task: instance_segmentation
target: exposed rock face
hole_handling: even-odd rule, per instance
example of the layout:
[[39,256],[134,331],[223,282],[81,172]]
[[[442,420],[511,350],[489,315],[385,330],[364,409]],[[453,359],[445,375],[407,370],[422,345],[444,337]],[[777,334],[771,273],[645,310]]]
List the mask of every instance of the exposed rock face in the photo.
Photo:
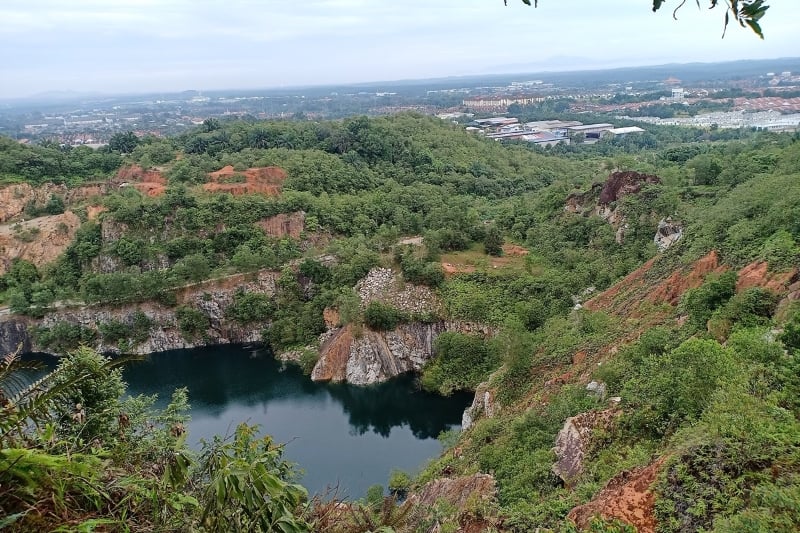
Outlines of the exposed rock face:
[[466,408],[462,416],[462,430],[466,430],[473,425],[475,421],[482,417],[491,418],[495,416],[499,410],[499,406],[494,402],[494,393],[489,388],[488,382],[484,382],[479,384],[476,389],[474,398],[472,404]]
[[574,192],[569,194],[566,200],[564,211],[579,214],[590,214],[595,207],[599,198],[600,192],[604,186],[602,182],[593,183],[589,191],[585,192]]
[[796,280],[798,269],[796,268],[782,272],[770,272],[768,263],[764,261],[759,261],[750,264],[741,269],[738,273],[736,290],[741,291],[753,287],[760,287],[772,290],[778,293],[783,293],[790,289],[790,284]]
[[656,233],[654,237],[654,241],[659,251],[663,252],[672,246],[676,242],[682,238],[683,234],[683,226],[679,223],[675,222],[669,217],[659,222]]
[[581,529],[587,529],[593,517],[599,516],[605,519],[617,519],[632,525],[640,533],[654,533],[656,526],[654,507],[655,503],[655,495],[650,490],[664,461],[664,457],[648,466],[623,472],[611,479],[592,501],[584,505],[572,509],[568,515],[568,519],[572,521]]
[[32,351],[32,345],[28,329],[30,322],[28,319],[17,317],[0,321],[0,357],[15,352],[19,347],[20,353],[24,353]]
[[592,433],[598,428],[609,427],[619,411],[611,409],[600,411],[591,411],[568,418],[565,422],[564,426],[558,433],[553,450],[558,460],[552,467],[553,472],[561,478],[567,486],[572,486],[583,472],[583,461],[590,445]]
[[108,184],[100,184],[86,185],[69,190],[65,185],[58,185],[50,183],[35,188],[25,182],[0,188],[0,223],[4,222],[24,214],[26,205],[31,204],[41,207],[45,205],[52,195],[60,196],[64,199],[65,203],[69,204],[85,200],[94,196],[98,196],[106,193],[108,189]]
[[474,475],[451,478],[438,478],[428,483],[420,490],[410,495],[408,499],[415,505],[423,509],[433,507],[437,502],[442,501],[446,502],[457,509],[464,509],[468,502],[487,502],[493,500],[497,494],[496,483],[494,477],[488,474],[479,473]]
[[288,236],[298,240],[305,228],[305,211],[293,212],[295,213],[284,214],[282,213],[255,223],[264,230],[267,235],[279,238]]
[[488,336],[494,333],[493,329],[483,325],[459,322],[441,321],[432,323],[416,322],[401,324],[393,331],[376,331],[363,327],[356,332],[353,326],[349,325],[326,332],[320,338],[319,358],[311,374],[312,381],[346,382],[358,385],[366,385],[382,382],[408,372],[418,372],[433,355],[433,346],[436,339],[442,332],[449,331],[467,334]]
[[402,324],[392,331],[375,331],[364,328],[360,336],[356,337],[353,333],[353,327],[349,325],[329,332],[320,349],[320,357],[312,372],[311,377],[313,381],[344,381],[358,385],[378,383],[407,372],[420,370],[433,353],[433,344],[437,336],[445,330],[445,322],[432,323],[419,323]]
[[0,274],[6,272],[13,259],[20,258],[31,262],[38,267],[42,266],[55,260],[71,243],[80,224],[79,218],[71,210],[62,214],[42,217],[12,225],[0,225]]
[[[236,290],[271,295],[275,295],[275,282],[280,273],[268,271],[262,271],[254,274],[241,274],[218,280],[212,280],[185,287],[175,294],[180,305],[188,305],[202,312],[209,319],[209,328],[195,339],[186,339],[179,329],[174,308],[149,302],[139,304],[92,306],[62,309],[49,313],[38,323],[42,326],[49,327],[59,322],[67,322],[91,329],[98,330],[100,324],[112,320],[132,325],[134,313],[143,312],[155,325],[148,331],[148,338],[142,343],[129,349],[131,353],[143,354],[201,346],[260,342],[262,330],[267,324],[257,323],[242,325],[225,319],[225,311],[232,304]],[[35,321],[20,321],[14,317],[0,322],[0,331],[14,332],[15,338],[9,332],[9,339],[13,339],[14,348],[18,342],[27,342],[25,351],[42,348],[34,345],[30,339],[29,326],[37,324]],[[98,339],[97,349],[103,352],[118,353],[118,347],[103,345]]]
[[635,172],[614,172],[607,179],[605,183],[594,183],[588,192],[573,192],[567,197],[564,209],[567,212],[588,216],[592,214],[599,216],[615,228],[615,239],[618,244],[623,244],[628,225],[625,219],[625,214],[616,202],[627,195],[639,193],[646,184],[657,184],[661,182],[657,176],[642,174]]
[[400,274],[388,268],[374,268],[362,279],[356,284],[355,288],[360,298],[363,307],[374,301],[382,302],[409,313],[438,313],[441,308],[441,303],[438,298],[429,287],[410,283],[404,283]]
[[599,196],[599,204],[609,204],[618,200],[626,195],[639,193],[644,186],[648,184],[656,184],[660,183],[660,179],[656,176],[652,175],[641,174],[637,172],[628,171],[626,172],[615,172],[610,175],[603,186]]
[[136,165],[132,165],[120,169],[114,179],[114,181],[123,187],[133,187],[143,194],[152,197],[161,196],[166,190],[167,179],[158,171],[154,170],[145,170],[140,166]]

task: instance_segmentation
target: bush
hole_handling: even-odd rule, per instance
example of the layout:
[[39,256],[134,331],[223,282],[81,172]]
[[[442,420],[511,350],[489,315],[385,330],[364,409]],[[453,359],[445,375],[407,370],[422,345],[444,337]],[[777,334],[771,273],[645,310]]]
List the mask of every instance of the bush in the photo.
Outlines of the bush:
[[175,314],[178,323],[178,327],[186,340],[196,340],[198,337],[205,336],[207,330],[210,326],[210,321],[208,316],[199,310],[188,306],[182,306],[176,309]]
[[724,340],[734,326],[749,328],[768,324],[779,300],[778,296],[770,290],[758,287],[753,287],[733,296],[725,305],[713,312],[708,324],[709,330],[720,340]]
[[240,291],[235,292],[233,303],[226,309],[226,317],[243,324],[255,322],[263,322],[271,320],[275,312],[276,308],[273,298],[269,295],[249,292]]
[[488,378],[489,374],[499,365],[500,359],[495,349],[482,338],[456,333],[444,332],[435,340],[435,357],[423,368],[422,381],[423,388],[446,395],[458,390],[473,390],[481,382]]
[[373,301],[366,308],[364,312],[364,322],[369,328],[380,331],[387,331],[394,330],[401,322],[405,321],[407,317],[402,312],[391,306],[381,302]]
[[689,322],[697,329],[705,329],[707,323],[714,311],[728,301],[735,293],[737,274],[733,272],[726,272],[718,276],[711,276],[699,287],[686,292],[681,303],[682,308],[689,316]]
[[395,469],[391,471],[388,483],[389,491],[395,496],[401,499],[404,498],[411,486],[412,482],[411,476],[407,473],[403,471]]
[[34,339],[38,345],[45,349],[58,354],[64,354],[72,350],[76,349],[81,345],[87,345],[93,343],[97,335],[96,331],[83,327],[78,324],[74,324],[62,321],[55,324],[49,328],[38,328],[34,329]]
[[495,225],[491,225],[487,230],[484,240],[484,248],[487,255],[498,256],[502,255],[503,236],[499,228]]
[[638,374],[625,385],[622,395],[630,407],[628,421],[638,431],[658,437],[671,433],[686,420],[697,419],[708,404],[716,390],[736,373],[735,360],[730,350],[713,340],[689,339],[664,356],[650,356],[644,359]]

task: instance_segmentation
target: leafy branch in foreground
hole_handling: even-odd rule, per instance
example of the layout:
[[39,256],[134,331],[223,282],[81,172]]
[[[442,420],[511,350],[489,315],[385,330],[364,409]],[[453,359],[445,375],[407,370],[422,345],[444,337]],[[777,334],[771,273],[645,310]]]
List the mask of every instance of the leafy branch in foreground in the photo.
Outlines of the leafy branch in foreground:
[[[719,4],[723,4],[726,8],[724,19],[724,30],[726,30],[732,16],[734,21],[738,22],[741,27],[748,27],[762,39],[764,38],[763,32],[760,26],[759,21],[764,15],[769,7],[764,0],[709,0],[710,4],[709,9],[716,8]],[[653,11],[656,12],[666,3],[666,0],[653,0]],[[680,4],[673,10],[673,18],[677,18],[675,14],[686,4],[687,0],[681,0]],[[523,3],[529,6],[531,5],[531,0],[522,0]],[[533,6],[538,8],[538,0],[533,0]],[[695,0],[698,7],[700,7],[700,0]],[[503,2],[507,7],[507,0]],[[726,32],[723,31],[723,38]]]

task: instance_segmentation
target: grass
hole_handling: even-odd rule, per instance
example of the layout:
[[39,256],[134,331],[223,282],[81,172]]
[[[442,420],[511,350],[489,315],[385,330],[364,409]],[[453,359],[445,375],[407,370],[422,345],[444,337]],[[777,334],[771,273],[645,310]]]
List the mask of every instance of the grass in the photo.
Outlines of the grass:
[[472,245],[469,249],[462,251],[442,254],[440,260],[447,274],[464,273],[469,273],[479,271],[502,270],[521,274],[527,272],[525,256],[505,254],[500,257],[495,257],[487,255],[484,250],[483,244],[477,243]]

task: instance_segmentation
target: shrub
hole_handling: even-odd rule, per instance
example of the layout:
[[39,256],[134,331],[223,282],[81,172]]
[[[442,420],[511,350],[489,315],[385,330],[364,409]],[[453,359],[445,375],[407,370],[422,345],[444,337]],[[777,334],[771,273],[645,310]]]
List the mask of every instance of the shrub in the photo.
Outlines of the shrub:
[[714,311],[729,300],[735,293],[737,276],[735,272],[726,272],[718,276],[711,276],[699,287],[686,292],[681,303],[682,308],[689,316],[689,321],[696,329],[705,329],[707,321],[711,318]]
[[395,469],[391,471],[388,482],[389,491],[394,495],[401,499],[405,497],[412,483],[411,477],[407,472]]
[[41,347],[59,354],[63,354],[75,349],[84,344],[90,344],[95,340],[97,335],[96,331],[78,325],[63,321],[55,323],[51,328],[36,328],[34,331],[34,339]]
[[448,395],[457,390],[471,390],[488,377],[489,373],[497,367],[500,361],[497,351],[482,338],[456,333],[444,332],[435,341],[435,357],[423,368],[422,384],[425,389]]
[[243,324],[269,321],[274,315],[276,308],[273,298],[269,295],[242,291],[236,291],[233,302],[226,310],[226,317]]
[[395,329],[399,323],[406,320],[406,316],[399,310],[391,306],[381,302],[373,301],[366,308],[364,312],[364,321],[367,326],[372,329],[382,331],[389,331]]
[[206,331],[210,327],[210,322],[208,316],[199,310],[188,306],[182,306],[176,309],[175,314],[178,323],[178,327],[186,340],[194,340],[201,336],[204,336]]
[[717,341],[701,339],[689,339],[664,356],[649,356],[643,360],[638,376],[630,380],[623,389],[622,397],[626,399],[631,410],[627,418],[633,427],[642,432],[656,436],[662,436],[672,432],[687,419],[697,419],[710,401],[714,392],[736,372],[735,361],[730,350],[722,347]]

